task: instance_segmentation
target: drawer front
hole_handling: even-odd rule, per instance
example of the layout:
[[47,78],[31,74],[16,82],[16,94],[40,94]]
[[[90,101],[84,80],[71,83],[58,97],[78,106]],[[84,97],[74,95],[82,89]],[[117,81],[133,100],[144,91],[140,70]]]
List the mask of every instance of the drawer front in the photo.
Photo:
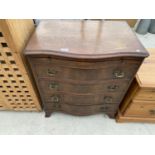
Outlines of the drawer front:
[[[45,77],[58,79],[63,80],[71,80],[86,81],[95,80],[116,79],[129,79],[134,75],[138,68],[140,63],[139,61],[126,60],[114,61],[109,61],[99,62],[93,63],[95,62],[90,63],[84,62],[75,62],[75,61],[68,62],[62,64],[61,60],[56,62],[50,61],[49,59],[45,59],[41,60],[41,58],[33,58],[32,60],[30,59],[31,64],[38,77]],[[72,66],[71,63],[71,62],[72,62]]]
[[134,102],[132,103],[131,104],[128,108],[125,113],[125,116],[130,116],[145,117],[155,117],[155,104],[134,104]]
[[129,81],[127,80],[120,81],[116,80],[110,80],[96,83],[90,84],[83,84],[79,82],[80,83],[69,83],[56,80],[40,79],[39,82],[41,89],[44,94],[48,94],[60,92],[66,92],[88,94],[94,94],[108,92],[115,93],[122,92],[126,91],[128,84]]
[[120,67],[122,66],[116,67],[116,66],[109,68],[109,67],[102,69],[88,69],[70,68],[62,67],[54,65],[49,66],[39,65],[41,66],[36,65],[34,67],[38,78],[39,77],[45,77],[58,79],[62,80],[85,81],[93,80],[94,81],[100,80],[115,79],[129,79],[133,77],[137,70],[137,65],[136,67],[132,66]]
[[66,60],[50,58],[46,58],[32,57],[34,58],[30,58],[34,65],[35,64],[39,65],[41,64],[46,66],[51,65],[64,66],[68,68],[75,68],[92,69],[105,68],[110,67],[117,66],[117,67],[121,65],[122,66],[139,65],[141,62],[141,60],[133,59],[128,59],[116,58],[112,60],[104,60],[96,62],[90,62],[76,61]]
[[88,105],[105,104],[109,104],[120,103],[120,99],[122,98],[122,94],[120,93],[116,95],[115,93],[96,94],[94,95],[95,94],[89,95],[82,95],[67,93],[61,93],[57,94],[52,94],[48,96],[45,95],[44,98],[45,102],[50,102],[60,104],[66,103],[72,105]]
[[46,110],[57,111],[63,111],[67,113],[69,113],[75,115],[89,115],[94,114],[99,112],[103,112],[109,114],[111,114],[112,112],[113,116],[116,112],[118,108],[118,106],[116,105],[102,105],[86,106],[78,106],[70,105],[66,104],[56,105],[52,103],[46,103],[46,106],[44,108],[46,112]]
[[134,98],[136,100],[144,100],[145,101],[146,100],[151,101],[155,101],[155,89],[143,89],[145,90],[141,89],[136,95]]

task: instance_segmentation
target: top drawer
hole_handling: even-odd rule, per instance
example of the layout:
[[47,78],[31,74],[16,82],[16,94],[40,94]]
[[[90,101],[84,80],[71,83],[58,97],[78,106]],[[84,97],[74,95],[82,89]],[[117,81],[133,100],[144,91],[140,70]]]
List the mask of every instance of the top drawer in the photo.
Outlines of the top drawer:
[[65,67],[64,66],[68,68],[78,68],[87,69],[91,69],[106,68],[107,66],[109,67],[113,67],[115,65],[139,65],[141,62],[142,61],[134,58],[130,59],[132,58],[116,58],[104,60],[96,62],[94,61],[90,62],[84,61],[85,62],[81,61],[65,60],[61,59],[57,59],[49,57],[44,58],[40,57],[29,57],[30,61],[34,64],[36,64],[41,65],[39,64],[46,65],[54,64],[60,66],[61,66]]
[[[50,78],[50,77],[58,79],[69,80],[77,80],[82,81],[93,80],[97,80],[116,79],[129,79],[134,75],[137,70],[139,66],[139,63],[135,61],[131,60],[121,61],[116,60],[114,61],[99,62],[93,63],[95,62],[90,63],[86,62],[87,63],[82,62],[78,62],[71,61],[71,62],[66,60],[66,62],[63,60],[51,60],[43,58],[32,58],[31,63],[32,66],[38,77],[43,78],[41,77],[46,77]],[[72,62],[72,66],[70,63]]]

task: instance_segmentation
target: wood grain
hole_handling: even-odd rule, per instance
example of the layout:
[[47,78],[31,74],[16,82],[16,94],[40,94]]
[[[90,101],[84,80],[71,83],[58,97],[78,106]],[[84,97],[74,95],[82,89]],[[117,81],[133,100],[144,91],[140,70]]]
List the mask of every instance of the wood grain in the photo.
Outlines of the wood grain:
[[25,50],[26,55],[30,54],[34,54],[50,55],[50,54],[62,57],[76,58],[85,59],[100,59],[110,57],[119,57],[123,56],[142,57],[149,56],[146,50],[141,44],[138,40],[136,36],[126,22],[112,21],[97,21],[65,20],[51,20],[49,21],[42,21],[31,38]]
[[32,85],[32,81],[30,77],[31,77],[26,67],[25,66],[25,59],[23,59],[23,55],[22,52],[25,45],[30,36],[31,36],[32,30],[34,30],[34,26],[32,20],[11,20],[8,19],[4,20],[0,20],[0,33],[1,31],[0,39],[0,79],[1,77],[0,84],[0,93],[1,99],[0,104],[3,105],[3,109],[7,110],[24,111],[40,111],[41,109],[38,98],[35,91],[33,86]]
[[14,52],[21,53],[23,50],[29,39],[31,35],[34,30],[34,25],[33,20],[25,19],[24,20],[20,19],[21,20],[17,19],[1,19],[0,22],[1,28],[3,29],[3,33],[5,37],[6,41],[9,45],[9,46],[12,50]]
[[120,121],[126,122],[124,121],[138,121],[151,122],[155,122],[154,120],[155,116],[155,80],[154,76],[155,70],[155,49],[148,49],[150,56],[147,58],[146,58],[138,71],[136,76],[128,91],[121,104],[119,112],[117,119],[118,123]]
[[[42,21],[32,36],[24,52],[27,57],[37,85],[42,101],[47,118],[53,111],[61,111],[77,115],[87,115],[94,114],[98,112],[103,112],[111,117],[114,117],[119,106],[142,61],[148,54],[128,25],[124,22],[107,22],[91,21],[69,20],[49,20],[45,21]],[[109,106],[108,109],[101,110],[100,106]],[[115,92],[110,92],[107,87],[113,91]],[[53,89],[59,89],[56,91]]]
[[119,111],[118,114],[116,116],[116,122],[121,123],[137,122],[150,123],[155,123],[155,118],[145,117],[137,117],[131,116],[133,117],[129,116],[130,117],[121,114]]
[[52,112],[57,111],[57,112],[59,111],[67,113],[74,115],[83,116],[90,115],[98,113],[102,113],[101,112],[106,114],[110,117],[112,118],[114,117],[116,113],[117,105],[97,105],[87,106],[89,105],[85,106],[79,106],[67,104],[56,105],[52,103],[49,103],[45,105],[44,110],[45,108],[46,113],[49,113],[49,116]]
[[150,56],[146,59],[145,60],[143,63],[143,64],[140,68],[136,76],[137,81],[140,86],[141,87],[145,88],[144,87],[151,89],[149,88],[155,88],[155,49],[149,49]]

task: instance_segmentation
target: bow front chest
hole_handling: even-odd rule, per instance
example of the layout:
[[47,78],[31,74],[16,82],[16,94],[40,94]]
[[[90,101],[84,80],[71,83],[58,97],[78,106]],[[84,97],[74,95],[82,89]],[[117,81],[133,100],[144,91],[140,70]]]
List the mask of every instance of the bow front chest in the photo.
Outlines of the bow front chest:
[[130,28],[125,22],[101,21],[65,20],[48,20],[46,21],[42,21],[36,29],[29,41],[29,42],[25,50],[25,54],[29,63],[41,97],[43,109],[44,109],[47,117],[54,111],[61,111],[76,115],[88,115],[103,112],[111,117],[114,117],[121,102],[127,90],[143,60],[148,54],[144,48],[140,43]]

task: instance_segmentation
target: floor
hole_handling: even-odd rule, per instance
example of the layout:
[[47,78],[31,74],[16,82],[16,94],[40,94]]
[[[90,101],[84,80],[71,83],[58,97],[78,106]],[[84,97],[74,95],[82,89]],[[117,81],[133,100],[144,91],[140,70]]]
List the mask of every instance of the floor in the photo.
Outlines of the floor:
[[[61,113],[53,113],[51,118],[46,118],[44,116],[44,112],[36,113],[38,112],[0,112],[0,134],[15,134],[13,135],[22,134],[27,134],[31,135],[36,134],[42,134],[46,135],[48,134],[57,135],[68,134],[72,134],[76,135],[81,134],[89,135],[89,134],[93,135],[104,134],[117,135],[117,134],[121,135],[128,134],[155,134],[155,124],[143,123],[116,123],[114,119],[109,119],[106,115],[102,114],[98,114],[96,115],[79,117]],[[148,35],[137,35],[138,37],[146,48],[155,48],[155,35],[151,34],[146,34]]]

